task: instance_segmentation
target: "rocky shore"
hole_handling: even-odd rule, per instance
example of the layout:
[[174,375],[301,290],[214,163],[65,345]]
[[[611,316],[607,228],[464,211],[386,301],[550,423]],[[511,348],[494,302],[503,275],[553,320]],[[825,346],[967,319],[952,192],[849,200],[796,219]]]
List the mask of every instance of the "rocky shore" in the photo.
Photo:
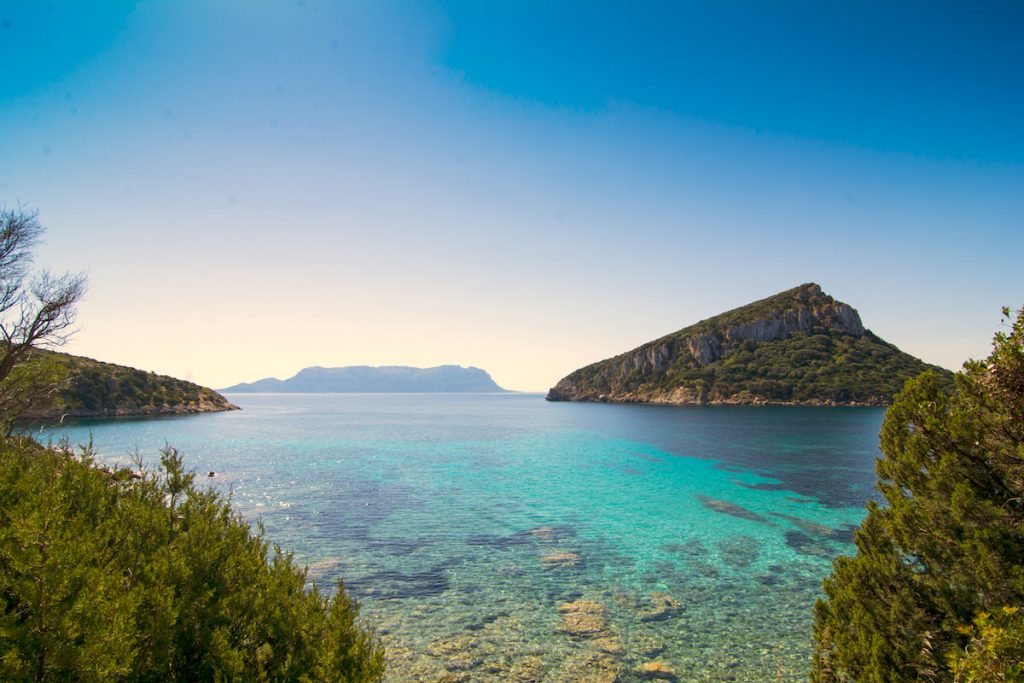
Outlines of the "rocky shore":
[[22,419],[35,421],[90,418],[163,416],[182,415],[240,410],[240,408],[218,395],[219,400],[203,397],[191,403],[166,404],[135,406],[120,406],[94,409],[78,408],[62,409],[53,407],[31,410],[22,415]]
[[666,405],[687,406],[777,406],[842,407],[883,407],[890,404],[888,397],[880,396],[858,401],[845,401],[826,398],[818,398],[802,400],[784,400],[768,398],[742,393],[722,398],[706,398],[702,400],[700,395],[684,389],[678,389],[670,393],[637,391],[618,394],[602,394],[595,397],[572,398],[559,392],[557,388],[551,388],[546,398],[550,401],[568,401],[602,403]]

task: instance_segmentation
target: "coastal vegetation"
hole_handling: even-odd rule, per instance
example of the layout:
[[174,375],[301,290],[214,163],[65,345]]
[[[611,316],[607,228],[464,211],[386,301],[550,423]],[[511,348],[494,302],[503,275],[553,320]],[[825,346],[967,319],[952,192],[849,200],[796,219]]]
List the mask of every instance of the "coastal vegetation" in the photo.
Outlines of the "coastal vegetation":
[[64,417],[86,417],[175,414],[232,410],[236,407],[214,390],[184,380],[124,366],[58,352],[34,349],[27,356],[25,366],[29,368],[47,368],[61,378],[60,383],[43,397],[21,410],[20,417],[24,419],[48,419]]
[[819,683],[847,681],[1024,681],[1024,308],[1011,323],[1009,309],[1004,309],[1009,331],[997,333],[991,355],[985,360],[967,362],[949,395],[933,373],[910,381],[886,413],[881,432],[882,457],[878,462],[879,488],[885,503],[869,502],[867,515],[855,536],[856,554],[837,559],[815,611],[815,651],[812,678]]
[[22,436],[0,441],[0,680],[164,681],[209,680],[376,681],[383,675],[383,652],[376,638],[357,622],[358,608],[339,581],[333,598],[306,586],[306,572],[278,547],[270,549],[258,524],[255,532],[216,491],[199,487],[173,447],[163,450],[157,469],[100,466],[89,446],[74,449],[66,443],[46,448]]
[[952,385],[952,372],[925,364],[865,329],[855,309],[823,293],[817,284],[806,284],[701,322],[610,359],[589,365],[570,374],[549,391],[548,400],[595,400],[689,404],[732,403],[887,405],[907,380],[929,369],[934,373],[936,383],[946,388]]

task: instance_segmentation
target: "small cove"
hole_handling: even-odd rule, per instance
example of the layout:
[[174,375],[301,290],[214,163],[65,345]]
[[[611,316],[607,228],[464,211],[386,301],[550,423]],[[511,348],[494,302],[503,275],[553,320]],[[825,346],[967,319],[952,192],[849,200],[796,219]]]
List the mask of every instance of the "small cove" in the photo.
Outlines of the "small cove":
[[269,537],[310,567],[310,579],[327,587],[342,577],[388,645],[389,680],[641,680],[637,670],[644,662],[662,661],[685,681],[805,680],[810,647],[811,609],[832,557],[851,550],[851,534],[871,493],[881,408],[683,407],[547,403],[538,395],[237,395],[227,396],[243,411],[157,420],[85,421],[42,432],[42,438],[68,436],[74,443],[92,439],[103,459],[126,460],[137,450],[151,463],[166,442],[184,452],[188,464],[231,497],[236,508],[250,520],[262,519]]

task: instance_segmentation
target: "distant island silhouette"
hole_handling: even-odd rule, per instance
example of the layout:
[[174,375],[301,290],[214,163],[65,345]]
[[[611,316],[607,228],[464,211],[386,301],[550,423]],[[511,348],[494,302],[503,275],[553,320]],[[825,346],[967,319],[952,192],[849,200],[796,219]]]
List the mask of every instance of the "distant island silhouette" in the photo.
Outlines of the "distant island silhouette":
[[507,391],[495,383],[487,372],[479,368],[454,365],[443,365],[429,368],[420,368],[405,366],[354,366],[327,368],[317,366],[305,368],[289,379],[266,378],[250,383],[242,383],[221,390],[225,392],[244,393],[435,393],[503,392]]

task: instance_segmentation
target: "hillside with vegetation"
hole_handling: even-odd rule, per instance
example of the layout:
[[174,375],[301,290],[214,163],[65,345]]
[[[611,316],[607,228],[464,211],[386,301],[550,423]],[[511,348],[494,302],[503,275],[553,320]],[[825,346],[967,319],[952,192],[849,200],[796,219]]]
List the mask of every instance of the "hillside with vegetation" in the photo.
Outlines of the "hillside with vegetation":
[[864,328],[857,310],[824,294],[818,284],[806,284],[694,324],[620,355],[583,367],[559,381],[546,398],[553,401],[598,401],[685,404],[797,404],[820,405],[888,405],[907,380],[931,369],[939,386],[951,387],[952,373],[911,356]]
[[184,414],[232,410],[237,408],[215,391],[191,382],[128,367],[63,353],[33,349],[25,361],[28,368],[45,368],[46,373],[62,377],[55,389],[21,414],[22,419],[40,419]]

